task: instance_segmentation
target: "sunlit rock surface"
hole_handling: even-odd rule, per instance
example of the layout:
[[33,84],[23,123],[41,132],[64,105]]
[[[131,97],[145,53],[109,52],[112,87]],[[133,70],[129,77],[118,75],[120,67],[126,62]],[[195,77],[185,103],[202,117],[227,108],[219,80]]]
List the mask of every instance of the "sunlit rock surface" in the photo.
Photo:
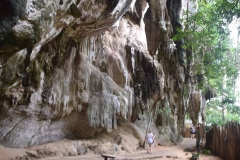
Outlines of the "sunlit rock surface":
[[195,83],[194,77],[190,78],[192,73],[191,62],[187,62],[190,55],[186,54],[182,46],[182,39],[176,42],[172,40],[177,28],[182,26],[179,21],[182,4],[181,1],[169,0],[156,1],[151,0],[29,0],[11,1],[3,0],[0,4],[0,50],[0,100],[0,144],[11,147],[23,147],[65,139],[79,139],[94,138],[105,130],[109,132],[117,128],[119,120],[128,120],[146,131],[150,115],[154,118],[149,127],[155,130],[159,143],[169,143],[179,141],[184,122],[185,113],[187,109],[192,108],[191,112],[195,120],[201,105],[202,94],[192,87]]

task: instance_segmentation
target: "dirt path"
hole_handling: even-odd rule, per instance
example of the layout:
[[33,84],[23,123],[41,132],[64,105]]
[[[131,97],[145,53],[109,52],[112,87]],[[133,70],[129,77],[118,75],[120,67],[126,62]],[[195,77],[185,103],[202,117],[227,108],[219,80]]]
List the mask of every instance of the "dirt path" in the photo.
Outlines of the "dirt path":
[[[158,146],[154,148],[152,153],[151,156],[156,156],[154,157],[161,156],[163,157],[161,158],[157,158],[154,160],[169,160],[174,159],[181,160],[185,160],[189,159],[192,155],[192,152],[185,152],[184,150],[189,148],[193,148],[195,146],[196,142],[195,138],[194,140],[189,138],[184,138],[183,142],[181,144],[173,146]],[[80,160],[78,159],[85,160],[103,160],[103,158],[99,155],[88,154],[86,155],[77,156],[67,157],[61,157],[45,158],[40,160]],[[133,159],[145,158],[149,156],[149,154],[145,151],[147,150],[139,150],[133,154],[128,154],[124,155],[128,158]],[[220,158],[215,156],[207,155],[203,155],[201,154],[200,156],[200,160],[223,160]]]

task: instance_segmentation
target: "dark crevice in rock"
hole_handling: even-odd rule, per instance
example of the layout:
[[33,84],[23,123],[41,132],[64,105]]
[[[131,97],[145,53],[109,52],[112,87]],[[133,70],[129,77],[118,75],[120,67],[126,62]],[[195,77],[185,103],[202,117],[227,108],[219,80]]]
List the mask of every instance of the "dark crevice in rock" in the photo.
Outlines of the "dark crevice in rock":
[[140,120],[139,114],[142,114],[143,113],[141,108],[139,107],[142,107],[138,104],[139,102],[139,97],[138,99],[135,95],[134,99],[134,103],[135,105],[133,107],[132,112],[131,121],[133,121],[133,122],[137,120]]
[[80,2],[80,0],[77,0],[76,2],[77,6]]
[[1,48],[1,47],[4,43],[4,38],[6,35],[17,22],[19,18],[23,16],[26,10],[26,6],[27,0],[17,0],[19,1],[13,0],[1,0],[0,3],[0,50]]
[[[177,30],[182,28],[182,25],[180,21],[180,13],[182,6],[182,0],[174,1],[176,0],[168,0],[167,3],[167,5],[168,13],[171,19],[171,23],[173,27],[173,33],[176,34],[179,32]],[[186,62],[185,57],[185,51],[183,47],[184,41],[185,40],[181,39],[176,41],[175,40],[176,48],[177,48],[176,52],[178,56],[178,60],[182,66],[184,66]]]
[[180,21],[179,22],[180,18],[180,13],[182,6],[182,0],[177,1],[173,0],[168,0],[167,3],[167,7],[169,15],[171,19],[171,24],[172,22],[174,34],[177,34],[177,30],[178,28],[182,28],[182,25]]
[[216,92],[213,90],[209,88],[208,89],[204,95],[204,97],[206,100],[206,101],[211,99],[212,98],[216,97]]
[[62,5],[63,4],[63,0],[60,0],[59,3],[59,5]]
[[145,101],[150,98],[152,94],[158,94],[159,92],[159,85],[158,80],[159,80],[157,76],[157,72],[153,62],[153,60],[149,59],[148,60],[145,56],[142,60],[143,69],[146,77],[146,81],[144,80],[145,81],[144,86],[145,93],[144,91],[143,93],[143,97],[144,101]]
[[166,17],[167,15],[162,16],[161,14],[165,14],[166,13],[161,13],[157,11],[162,8],[160,3],[156,1],[151,1],[150,3],[148,0],[149,7],[144,17],[145,29],[147,41],[148,49],[151,56],[155,55],[160,45],[163,45],[164,47],[162,50],[167,47],[166,41],[168,38],[168,32],[165,30],[169,28],[163,29],[163,27],[168,27],[166,26],[161,26],[161,24],[160,22],[162,17]]
[[142,0],[138,0],[137,2],[136,0],[135,7],[134,6],[133,11],[131,11],[131,10],[126,13],[125,16],[126,18],[127,16],[130,20],[132,22],[138,25],[140,25],[141,20],[142,16]]
[[119,2],[119,0],[108,0],[106,1],[107,7],[104,12],[100,15],[98,21],[104,19],[106,19],[109,13],[111,13],[115,7],[116,7]]
[[81,15],[81,12],[76,5],[77,4],[72,3],[70,6],[69,10],[70,16],[71,14],[74,18],[78,18],[81,17],[82,13]]
[[133,74],[133,64],[132,59],[133,53],[131,51],[131,47],[127,45],[128,46],[125,46],[126,53],[127,65],[128,72],[131,74]]
[[31,83],[30,78],[29,80],[29,76],[27,72],[27,67],[29,66],[30,60],[30,56],[32,51],[32,47],[28,47],[27,50],[27,55],[24,61],[24,67],[23,65],[24,69],[23,67],[22,80],[22,86],[25,87],[29,86]]
[[134,84],[133,85],[134,89],[135,101],[135,105],[133,109],[133,120],[139,119],[138,118],[138,114],[142,114],[144,109],[148,109],[149,107],[148,100],[155,94],[159,95],[159,85],[158,81],[159,81],[157,74],[157,71],[154,65],[152,60],[144,56],[144,54],[138,51],[134,54],[136,55],[135,62],[136,60],[135,68],[133,76],[133,80]]

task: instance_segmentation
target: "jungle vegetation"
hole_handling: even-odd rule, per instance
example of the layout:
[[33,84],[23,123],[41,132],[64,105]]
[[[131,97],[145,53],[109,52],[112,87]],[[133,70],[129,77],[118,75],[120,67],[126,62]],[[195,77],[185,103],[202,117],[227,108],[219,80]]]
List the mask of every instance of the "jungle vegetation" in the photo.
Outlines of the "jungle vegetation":
[[[184,16],[182,20],[183,27],[178,29],[178,33],[174,38],[174,40],[180,39],[184,39],[184,48],[187,54],[191,52],[191,58],[185,65],[193,64],[194,74],[197,77],[201,77],[197,82],[198,89],[201,89],[203,93],[211,92],[215,94],[208,99],[206,109],[207,119],[206,124],[223,124],[229,121],[236,121],[240,122],[240,102],[236,102],[240,95],[236,92],[240,90],[236,85],[236,82],[240,72],[240,47],[239,43],[240,27],[240,0],[189,0],[196,4],[196,12],[192,12],[188,9],[184,12]],[[230,24],[238,25],[236,39],[233,41],[230,36],[231,31],[229,27]]]

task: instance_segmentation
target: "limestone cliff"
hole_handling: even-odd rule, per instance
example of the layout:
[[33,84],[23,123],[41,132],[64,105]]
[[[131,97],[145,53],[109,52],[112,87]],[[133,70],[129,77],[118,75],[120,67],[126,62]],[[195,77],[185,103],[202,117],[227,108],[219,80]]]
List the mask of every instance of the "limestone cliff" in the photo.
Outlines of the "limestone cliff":
[[94,138],[105,130],[109,132],[117,128],[119,121],[126,120],[130,121],[146,131],[148,119],[153,119],[151,126],[158,137],[159,143],[164,143],[168,140],[175,142],[179,141],[184,122],[186,110],[190,111],[195,120],[201,107],[201,93],[193,88],[195,82],[192,73],[192,62],[182,47],[183,40],[173,41],[173,35],[177,32],[176,28],[181,27],[179,20],[182,7],[182,1],[170,0],[17,0],[1,0],[0,5],[0,128],[0,144],[11,147],[23,147],[65,139],[77,139]]

